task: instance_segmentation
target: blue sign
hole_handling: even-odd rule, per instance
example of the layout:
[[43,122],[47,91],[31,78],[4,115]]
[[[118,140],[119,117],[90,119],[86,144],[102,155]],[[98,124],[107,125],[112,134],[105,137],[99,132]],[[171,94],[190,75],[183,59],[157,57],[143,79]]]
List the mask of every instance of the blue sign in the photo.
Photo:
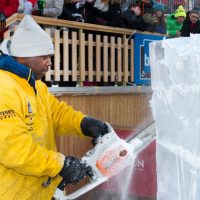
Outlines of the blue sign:
[[150,69],[149,50],[149,43],[156,40],[162,40],[164,36],[152,35],[137,33],[135,33],[134,36],[134,78],[135,82],[133,82],[137,85],[150,85],[151,83],[151,73]]

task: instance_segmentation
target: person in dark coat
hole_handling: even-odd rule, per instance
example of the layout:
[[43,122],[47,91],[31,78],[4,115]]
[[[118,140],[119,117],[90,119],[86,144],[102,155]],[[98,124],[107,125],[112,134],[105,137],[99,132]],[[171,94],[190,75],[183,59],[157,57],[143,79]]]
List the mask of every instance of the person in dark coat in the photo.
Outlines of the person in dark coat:
[[124,28],[124,25],[122,21],[122,13],[121,4],[121,0],[109,0],[108,18],[107,25],[110,26],[115,27],[119,27]]
[[59,19],[69,20],[73,21],[84,22],[84,8],[85,4],[89,1],[75,0],[65,0],[63,8],[62,13],[59,17]]
[[183,25],[181,31],[181,36],[188,37],[190,37],[190,33],[195,34],[200,34],[200,19],[199,21],[200,15],[200,9],[196,7],[195,6],[192,10],[187,13],[187,16],[183,23]]
[[144,28],[144,25],[145,23],[141,15],[141,9],[139,5],[133,3],[132,5],[131,3],[130,9],[125,10],[122,14],[122,19],[124,24],[126,28],[141,30],[145,29]]
[[152,0],[136,0],[135,3],[138,4],[141,10],[141,15],[143,19],[145,22],[144,26],[143,27],[142,31],[145,31],[154,32],[154,28],[156,23],[157,23],[157,21],[156,17],[152,16],[154,15],[154,10],[153,5],[154,7],[154,1]]
[[152,15],[154,14],[154,8],[153,10],[154,2],[153,0],[136,0],[135,3],[139,5],[141,9],[141,14],[142,16],[148,13]]
[[86,19],[86,22],[89,23],[103,25],[107,25],[108,17],[109,19],[108,14],[109,4],[109,0],[95,0],[94,4],[90,9],[88,12]]
[[89,10],[86,20],[87,23],[91,23],[96,24],[109,26],[116,27],[124,27],[122,20],[121,0],[96,0],[93,7]]

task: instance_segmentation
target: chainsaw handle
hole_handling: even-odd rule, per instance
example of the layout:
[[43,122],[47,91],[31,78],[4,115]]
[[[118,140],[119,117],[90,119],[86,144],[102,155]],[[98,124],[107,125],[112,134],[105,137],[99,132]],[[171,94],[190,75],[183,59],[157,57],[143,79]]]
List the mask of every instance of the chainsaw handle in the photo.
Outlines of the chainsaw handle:
[[51,200],[57,200],[58,198],[61,194],[64,195],[64,190],[65,186],[69,184],[70,183],[66,182],[66,180],[62,179],[62,180],[58,186],[55,193],[54,194],[54,195]]
[[57,188],[63,191],[64,191],[65,186],[69,184],[70,183],[66,182],[67,181],[63,179],[60,183]]
[[[89,191],[106,181],[109,179],[107,177],[103,177],[98,179],[93,181],[93,180],[88,183],[76,191],[70,194],[66,195],[64,194],[63,190],[62,190],[58,188],[56,190],[52,199],[50,200],[71,200],[75,199]],[[58,187],[62,188],[66,186],[66,183],[62,183],[62,180]]]

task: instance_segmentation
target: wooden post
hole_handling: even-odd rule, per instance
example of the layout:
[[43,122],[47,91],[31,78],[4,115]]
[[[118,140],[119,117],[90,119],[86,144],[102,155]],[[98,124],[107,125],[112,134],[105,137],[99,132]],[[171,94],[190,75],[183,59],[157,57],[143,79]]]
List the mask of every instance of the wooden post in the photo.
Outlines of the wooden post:
[[131,48],[130,46],[131,54],[130,59],[131,63],[130,61],[131,65],[130,63],[131,67],[130,65],[130,71],[131,75],[130,73],[131,81],[132,82],[134,82],[134,39],[131,39]]
[[96,35],[96,81],[99,82],[100,82],[101,78],[101,68],[100,70],[101,66],[100,68],[101,62],[101,46],[100,35]]
[[92,82],[93,80],[94,73],[93,68],[93,36],[94,35],[90,34],[88,36],[88,80]]
[[110,62],[111,64],[110,69],[111,75],[110,75],[112,83],[113,81],[114,83],[116,74],[115,71],[115,58],[116,60],[115,53],[115,37],[111,37],[111,41],[110,46],[111,44],[110,49],[111,54],[110,57]]
[[128,38],[127,40],[126,35],[124,35],[123,38],[123,85],[126,86],[126,84],[128,81]]
[[69,40],[68,31],[63,31],[63,81],[69,81]]
[[10,29],[8,29],[5,33],[4,31],[3,38],[3,39],[7,39],[10,38]]
[[72,32],[72,51],[71,55],[72,59],[71,57],[72,61],[72,81],[77,81],[77,34],[76,32]]
[[83,86],[83,81],[85,81],[85,35],[82,30],[81,28],[79,31],[79,64],[78,62],[79,66],[80,80],[80,85]]
[[108,36],[104,36],[103,39],[103,80],[104,82],[108,82]]
[[118,82],[121,82],[122,80],[122,40],[119,36],[117,39],[117,76]]
[[56,81],[60,81],[60,30],[55,30],[54,41],[55,50],[54,59],[54,80]]

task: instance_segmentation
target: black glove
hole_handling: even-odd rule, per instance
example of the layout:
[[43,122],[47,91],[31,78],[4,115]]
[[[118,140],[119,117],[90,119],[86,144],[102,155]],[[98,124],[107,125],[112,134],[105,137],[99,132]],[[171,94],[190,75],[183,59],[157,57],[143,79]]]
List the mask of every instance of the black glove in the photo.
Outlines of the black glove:
[[81,123],[81,129],[84,135],[88,136],[93,138],[93,139],[92,143],[94,144],[96,143],[96,139],[108,133],[108,128],[107,124],[99,120],[97,120],[88,116],[86,117],[84,117]]
[[77,183],[81,180],[86,176],[92,177],[93,176],[93,172],[91,167],[90,166],[86,166],[86,164],[81,162],[81,160],[77,158],[70,156],[66,156],[65,158],[64,165],[59,175],[62,176],[66,183]]
[[2,31],[6,26],[6,18],[4,13],[0,12],[0,31]]

